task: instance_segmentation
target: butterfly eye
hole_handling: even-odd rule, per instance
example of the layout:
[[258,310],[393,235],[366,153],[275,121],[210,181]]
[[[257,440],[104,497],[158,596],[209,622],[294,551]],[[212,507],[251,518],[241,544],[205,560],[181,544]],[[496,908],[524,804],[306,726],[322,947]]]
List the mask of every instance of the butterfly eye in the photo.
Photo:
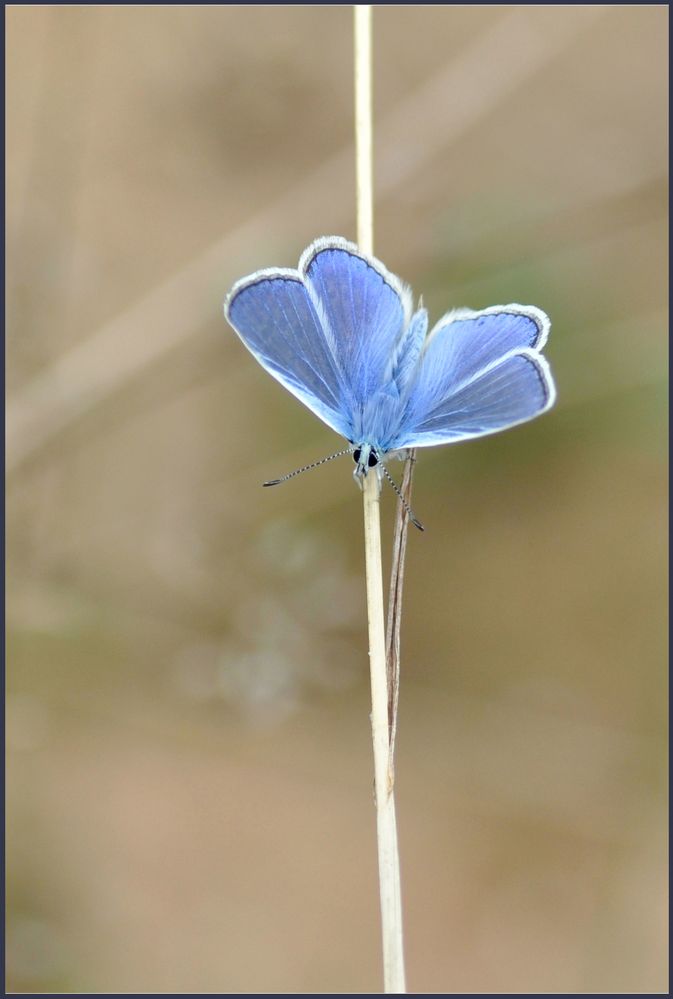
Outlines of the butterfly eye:
[[360,460],[361,453],[361,449],[357,448],[353,453],[353,458],[355,463],[357,464]]
[[378,458],[375,452],[371,451],[368,457],[368,467],[372,468],[378,464]]

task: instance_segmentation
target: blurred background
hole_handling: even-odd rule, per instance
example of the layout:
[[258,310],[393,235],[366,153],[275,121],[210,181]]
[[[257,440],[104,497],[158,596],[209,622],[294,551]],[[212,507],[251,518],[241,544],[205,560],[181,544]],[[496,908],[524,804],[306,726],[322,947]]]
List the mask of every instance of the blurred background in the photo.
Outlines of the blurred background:
[[[339,448],[339,439],[256,365],[222,318],[222,299],[235,279],[264,266],[295,266],[302,249],[319,234],[355,235],[352,130],[352,13],[348,6],[44,6],[7,8],[7,107],[8,987],[10,991],[378,992],[381,978],[360,496],[345,458],[268,493],[259,484]],[[409,536],[396,787],[411,992],[659,992],[666,987],[666,821],[667,9],[663,6],[379,6],[375,9],[376,253],[422,296],[433,321],[450,308],[517,301],[541,306],[553,319],[548,355],[558,383],[558,404],[544,418],[501,435],[420,453],[413,504],[427,531]],[[385,551],[391,540],[395,497],[383,499]]]

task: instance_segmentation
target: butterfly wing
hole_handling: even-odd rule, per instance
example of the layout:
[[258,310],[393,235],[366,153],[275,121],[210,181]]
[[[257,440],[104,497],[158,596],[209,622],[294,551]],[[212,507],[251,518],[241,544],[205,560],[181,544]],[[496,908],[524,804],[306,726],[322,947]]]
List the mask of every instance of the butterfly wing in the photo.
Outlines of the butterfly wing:
[[337,237],[319,239],[306,250],[300,262],[300,269],[327,329],[330,333],[346,374],[353,408],[357,413],[376,392],[383,388],[389,376],[391,358],[397,349],[411,318],[411,291],[377,259],[361,254],[355,245]]
[[316,240],[303,254],[297,271],[276,269],[260,271],[236,283],[225,304],[225,316],[261,365],[328,425],[351,441],[361,442],[368,438],[362,419],[367,401],[383,386],[389,370],[390,360],[401,340],[411,312],[411,293],[379,261],[361,254],[355,245],[337,236]]
[[270,269],[258,272],[236,283],[225,302],[225,315],[246,346],[267,371],[330,427],[350,440],[352,429],[348,411],[344,406],[344,388],[342,370],[331,338],[326,330],[300,273],[293,270]]
[[551,407],[555,397],[555,388],[548,364],[539,351],[546,341],[550,323],[544,313],[533,307],[512,305],[495,307],[479,312],[459,310],[444,317],[430,334],[416,369],[407,388],[407,401],[404,418],[396,439],[390,446],[398,448],[443,444],[496,432],[533,418]]

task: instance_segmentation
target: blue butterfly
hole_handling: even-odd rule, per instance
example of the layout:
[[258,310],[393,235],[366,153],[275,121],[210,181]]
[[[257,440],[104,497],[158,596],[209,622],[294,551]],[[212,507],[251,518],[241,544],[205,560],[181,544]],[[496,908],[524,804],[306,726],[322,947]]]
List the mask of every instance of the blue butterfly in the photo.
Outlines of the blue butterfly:
[[375,258],[361,253],[355,245],[339,237],[317,238],[302,254],[297,270],[274,268],[261,270],[236,282],[224,303],[225,316],[260,364],[317,416],[348,441],[350,446],[337,454],[352,453],[356,464],[354,474],[360,485],[370,468],[381,465],[391,453],[413,448],[446,444],[497,432],[536,417],[552,406],[556,391],[548,363],[540,352],[548,337],[550,319],[537,307],[513,304],[476,311],[461,308],[444,314],[428,335],[428,316],[424,307],[413,312],[412,291]]

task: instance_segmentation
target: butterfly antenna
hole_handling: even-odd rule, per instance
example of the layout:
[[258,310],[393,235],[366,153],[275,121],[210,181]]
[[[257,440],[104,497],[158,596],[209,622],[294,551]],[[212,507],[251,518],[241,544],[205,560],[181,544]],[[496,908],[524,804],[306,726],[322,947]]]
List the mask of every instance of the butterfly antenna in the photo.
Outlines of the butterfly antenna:
[[314,468],[343,455],[353,453],[355,447],[350,447],[340,451],[311,463],[281,477],[277,479],[263,482],[264,487],[274,486],[294,477],[306,471]]
[[385,476],[393,488],[404,507],[405,510],[410,520],[420,531],[425,531],[423,526],[414,515],[410,507],[397,484],[385,466],[382,463],[380,466],[382,469]]

